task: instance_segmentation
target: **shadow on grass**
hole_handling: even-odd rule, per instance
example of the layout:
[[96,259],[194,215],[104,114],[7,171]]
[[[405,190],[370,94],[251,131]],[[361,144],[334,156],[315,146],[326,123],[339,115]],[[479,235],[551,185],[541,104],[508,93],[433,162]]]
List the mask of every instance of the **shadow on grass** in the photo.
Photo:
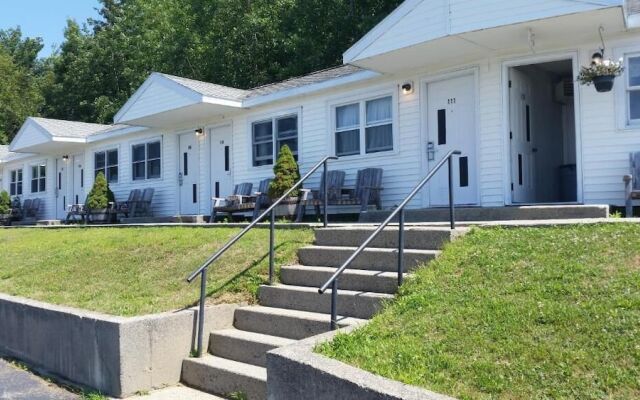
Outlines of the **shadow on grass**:
[[[244,269],[217,286],[207,291],[206,296],[208,298],[224,292],[228,288],[239,282],[243,278],[245,277],[256,268],[260,267],[260,264],[269,258],[269,252],[267,252],[255,260],[248,266]],[[278,250],[289,245],[301,244],[304,242],[294,241],[287,241],[274,246],[274,253],[277,253]],[[188,309],[196,306],[200,303],[198,299],[188,305],[177,311]],[[267,284],[269,280],[261,278],[260,284]]]

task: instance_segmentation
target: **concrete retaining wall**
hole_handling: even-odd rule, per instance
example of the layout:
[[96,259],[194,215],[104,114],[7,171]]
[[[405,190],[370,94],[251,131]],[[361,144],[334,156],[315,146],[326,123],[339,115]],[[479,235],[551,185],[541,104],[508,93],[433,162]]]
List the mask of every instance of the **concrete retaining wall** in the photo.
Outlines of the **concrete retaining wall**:
[[453,398],[384,378],[320,355],[313,352],[313,348],[319,343],[330,340],[338,332],[347,332],[357,327],[349,327],[341,330],[320,335],[277,349],[267,353],[267,374],[268,400],[295,400],[299,399],[318,400],[353,399],[382,400],[454,400]]
[[[134,393],[179,383],[183,359],[189,355],[194,343],[197,309],[193,309],[133,318],[116,317],[0,294],[0,354],[14,357],[46,372],[77,384],[95,389],[110,396],[125,397]],[[205,332],[232,327],[235,305],[220,305],[207,308]]]

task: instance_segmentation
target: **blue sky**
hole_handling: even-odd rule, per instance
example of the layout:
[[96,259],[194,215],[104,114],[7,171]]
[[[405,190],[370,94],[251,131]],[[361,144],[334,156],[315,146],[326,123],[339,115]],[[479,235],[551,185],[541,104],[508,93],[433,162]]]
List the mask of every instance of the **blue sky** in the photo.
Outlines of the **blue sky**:
[[52,53],[52,46],[61,44],[63,40],[63,33],[67,18],[72,18],[81,23],[90,17],[97,18],[99,13],[95,10],[99,5],[98,0],[0,0],[0,29],[6,29],[20,25],[24,36],[35,37],[42,37],[45,45],[40,54],[42,58]]

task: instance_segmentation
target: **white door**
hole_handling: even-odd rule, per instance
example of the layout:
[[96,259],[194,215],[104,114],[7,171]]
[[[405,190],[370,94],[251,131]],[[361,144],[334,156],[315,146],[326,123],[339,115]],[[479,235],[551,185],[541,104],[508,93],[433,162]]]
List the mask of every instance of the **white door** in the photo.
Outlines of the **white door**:
[[198,186],[199,174],[198,139],[195,133],[184,134],[179,136],[179,175],[178,175],[180,190],[180,215],[195,215],[199,214],[199,200]]
[[85,196],[84,187],[85,174],[84,169],[84,155],[77,155],[72,157],[73,158],[72,163],[73,168],[72,175],[72,198],[69,204],[83,204],[86,200]]
[[[427,153],[429,171],[451,150],[460,150],[462,154],[453,158],[453,174],[454,200],[457,205],[472,205],[477,203],[477,171],[476,148],[475,79],[472,74],[427,84],[427,92],[427,130],[428,134]],[[428,206],[443,206],[449,204],[448,185],[448,169],[446,164],[432,179],[428,186]]]
[[511,176],[512,203],[530,202],[535,202],[535,153],[533,133],[531,127],[532,110],[530,102],[532,90],[530,81],[524,73],[512,67],[509,72],[510,124]]
[[70,165],[70,160],[65,161],[62,157],[56,160],[56,192],[55,190],[56,198],[56,218],[61,220],[66,218],[66,213],[67,205],[70,204],[68,196],[68,185],[67,170]]
[[211,138],[211,164],[212,168],[211,172],[212,180],[212,197],[224,197],[230,195],[233,189],[233,181],[231,169],[231,154],[232,134],[231,125],[214,128],[210,131]]

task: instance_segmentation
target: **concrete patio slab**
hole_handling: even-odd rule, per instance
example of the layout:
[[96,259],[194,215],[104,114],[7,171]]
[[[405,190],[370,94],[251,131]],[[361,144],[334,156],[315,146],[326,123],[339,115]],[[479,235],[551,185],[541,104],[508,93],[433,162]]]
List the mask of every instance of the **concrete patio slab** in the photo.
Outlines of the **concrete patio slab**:
[[145,395],[129,398],[132,400],[224,400],[223,398],[205,393],[188,387],[180,386],[176,386],[154,391]]

